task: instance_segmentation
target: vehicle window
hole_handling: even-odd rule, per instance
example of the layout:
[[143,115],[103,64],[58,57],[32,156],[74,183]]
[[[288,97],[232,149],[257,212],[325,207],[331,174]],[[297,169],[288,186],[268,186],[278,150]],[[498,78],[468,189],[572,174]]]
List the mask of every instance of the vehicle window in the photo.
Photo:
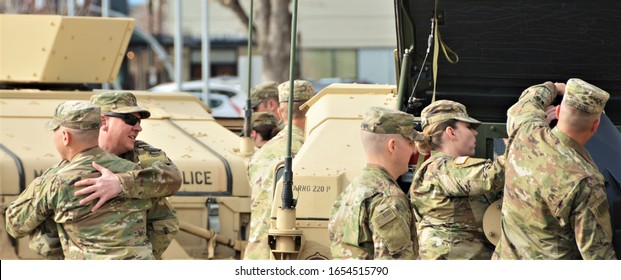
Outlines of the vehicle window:
[[207,105],[211,108],[216,108],[222,105],[222,100],[214,99],[210,99],[209,101],[209,105]]

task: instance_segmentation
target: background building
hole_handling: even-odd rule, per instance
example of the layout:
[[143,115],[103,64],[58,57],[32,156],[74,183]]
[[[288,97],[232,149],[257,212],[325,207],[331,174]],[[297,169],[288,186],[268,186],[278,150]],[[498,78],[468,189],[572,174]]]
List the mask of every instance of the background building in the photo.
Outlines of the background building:
[[[394,58],[393,51],[396,47],[396,39],[394,17],[394,4],[392,0],[300,0],[298,4],[298,33],[297,74],[299,78],[316,81],[319,87],[337,81],[395,84]],[[173,0],[110,0],[111,16],[127,15],[136,19],[136,28],[128,49],[127,58],[121,70],[118,84],[127,89],[147,89],[159,84],[171,81],[170,67],[173,63]],[[238,76],[241,82],[245,84],[247,73],[247,29],[231,10],[221,4],[221,0],[209,0],[210,76]],[[202,0],[184,0],[182,4],[182,29],[184,46],[182,68],[184,81],[201,79],[201,18]],[[68,14],[68,0],[45,1],[41,0],[0,0],[0,13]],[[76,16],[100,16],[101,0],[75,0]],[[260,50],[253,48],[253,85],[261,81],[261,57]],[[163,47],[168,56],[164,58],[153,51],[153,45],[144,36],[150,36]],[[249,9],[250,0],[238,0],[245,11]]]
[[[317,81],[321,79],[336,81],[353,81],[373,83],[395,83],[394,57],[393,52],[396,46],[393,0],[303,0],[298,2],[299,78]],[[247,51],[246,47],[247,31],[245,27],[229,9],[223,6],[216,0],[211,0],[209,4],[210,15],[211,67],[212,76],[223,75],[244,76],[246,70],[240,63],[245,64]],[[189,50],[188,60],[185,64],[188,68],[187,79],[200,79],[200,68],[201,1],[182,1],[183,24],[182,28]],[[162,34],[171,35],[173,13],[171,1],[162,1]],[[240,1],[247,12],[250,0]],[[192,45],[192,40],[198,44]]]

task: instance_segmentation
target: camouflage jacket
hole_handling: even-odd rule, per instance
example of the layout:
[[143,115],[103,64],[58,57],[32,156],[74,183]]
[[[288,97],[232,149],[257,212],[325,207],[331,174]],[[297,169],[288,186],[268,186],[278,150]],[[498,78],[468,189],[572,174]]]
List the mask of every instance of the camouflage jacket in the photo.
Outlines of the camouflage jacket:
[[360,176],[353,180],[337,198],[332,206],[330,221],[328,227],[329,232],[331,256],[335,259],[417,259],[417,241],[413,218],[409,201],[396,182],[382,166],[368,164]]
[[[147,222],[147,234],[152,245],[154,255],[158,260],[171,243],[179,229],[179,223],[174,209],[164,197],[172,195],[180,188],[181,178],[177,168],[164,152],[142,141],[136,140],[134,151],[123,154],[120,157],[138,164],[142,169],[134,170],[125,173],[117,174],[120,180],[122,188],[121,196],[129,198],[148,199],[153,199],[153,207],[148,211]],[[49,219],[31,234],[30,247],[46,259],[63,259],[61,247],[56,229],[52,220]],[[46,170],[44,174],[57,172],[58,167]],[[58,165],[62,166],[63,162]]]
[[[56,224],[52,217],[48,217],[45,222],[39,225],[30,235],[29,247],[45,259],[58,260],[64,259],[62,247],[56,226]],[[63,160],[54,166],[45,170],[39,177],[50,176],[54,174],[70,162]]]
[[117,174],[122,184],[122,195],[131,198],[158,198],[172,196],[181,188],[181,174],[174,164],[161,149],[158,149],[140,140],[136,140],[133,151],[128,152],[119,156],[120,157],[138,164],[142,169],[132,171],[122,174]]
[[79,198],[72,194],[77,190],[73,183],[81,179],[95,177],[100,174],[91,166],[93,161],[115,172],[125,172],[136,169],[137,165],[105,152],[98,147],[94,147],[78,154],[68,163],[54,174],[38,177],[29,186],[8,208],[6,214],[6,227],[9,234],[16,238],[29,234],[49,217],[53,217],[59,233],[65,259],[153,259],[152,247],[147,237],[146,212],[151,206],[151,200],[131,199],[119,197],[112,199],[96,212],[90,211],[95,202],[84,205],[79,205]]
[[551,104],[557,94],[554,86],[550,81],[544,84],[531,87],[523,92],[518,102],[508,110],[507,132],[510,137],[507,150],[506,181],[502,211],[502,225],[501,238],[494,253],[494,259],[615,259],[615,253],[612,247],[612,231],[603,177],[599,172],[588,151],[558,129],[551,129],[546,123],[544,109]]
[[173,207],[166,198],[172,195],[178,191],[181,185],[181,176],[179,170],[161,149],[154,148],[145,142],[137,140],[134,146],[134,150],[124,154],[120,155],[120,157],[138,164],[143,169],[135,170],[121,174],[117,174],[121,182],[123,195],[130,198],[153,198],[153,207],[148,211],[147,222],[147,234],[153,247],[153,253],[156,259],[161,259],[162,255],[175,237],[179,229],[179,221]]
[[466,157],[453,158],[440,152],[433,152],[431,157],[424,162],[414,176],[409,192],[414,214],[416,218],[419,247],[419,254],[421,259],[490,259],[493,251],[493,245],[487,241],[482,228],[482,220],[485,210],[494,199],[486,196],[492,196],[504,187],[504,157],[500,156],[495,161]]
[[[283,129],[252,156],[248,166],[248,173],[249,183],[252,189],[251,200],[251,220],[248,244],[245,251],[244,258],[253,260],[270,259],[271,252],[267,241],[268,239],[267,233],[271,224],[271,212],[274,188],[274,171],[278,164],[284,161],[287,145],[287,129]],[[292,126],[292,156],[295,156],[300,149],[304,141],[304,131],[296,126]]]

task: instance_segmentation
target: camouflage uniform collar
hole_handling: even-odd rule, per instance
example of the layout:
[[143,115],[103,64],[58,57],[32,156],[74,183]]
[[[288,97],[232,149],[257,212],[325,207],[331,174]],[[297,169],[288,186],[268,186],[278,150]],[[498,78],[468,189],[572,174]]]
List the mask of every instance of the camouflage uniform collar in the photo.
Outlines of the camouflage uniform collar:
[[365,169],[372,170],[377,170],[381,172],[386,178],[391,180],[395,185],[399,185],[398,184],[395,179],[393,179],[389,172],[382,166],[378,164],[368,163],[367,163],[365,167]]
[[54,168],[59,168],[63,167],[69,163],[69,161],[62,159],[60,159],[62,160],[53,167]]
[[582,146],[570,137],[564,133],[557,127],[556,127],[552,129],[552,133],[562,142],[566,145],[570,147],[580,154],[580,155],[590,163],[595,166],[596,166],[589,152]]
[[[299,135],[304,136],[304,130],[303,130],[295,125],[292,125],[292,134],[296,134]],[[285,134],[288,130],[288,125],[283,126],[285,127],[277,134]]]
[[430,158],[447,158],[452,159],[454,158],[445,153],[444,152],[432,150]]
[[142,145],[146,144],[146,142],[140,140],[136,140],[134,144],[134,149],[120,155],[117,156],[132,162],[137,163],[138,161],[139,150]]
[[82,159],[80,158],[91,156],[104,152],[100,147],[96,146],[90,148],[88,148],[75,155],[69,162],[74,162],[77,160]]

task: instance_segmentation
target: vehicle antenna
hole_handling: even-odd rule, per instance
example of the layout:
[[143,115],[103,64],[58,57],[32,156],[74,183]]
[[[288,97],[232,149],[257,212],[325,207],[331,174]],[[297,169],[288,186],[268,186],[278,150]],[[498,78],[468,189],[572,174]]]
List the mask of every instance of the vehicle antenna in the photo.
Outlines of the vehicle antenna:
[[252,113],[251,98],[250,96],[251,92],[252,70],[252,59],[253,37],[253,8],[254,0],[251,0],[248,21],[248,41],[247,45],[248,53],[247,55],[248,59],[248,65],[247,86],[246,90],[247,96],[245,109],[244,114],[244,120],[243,137],[241,138],[240,149],[240,154],[245,155],[251,155],[254,151],[254,144],[251,138],[252,128],[252,121],[251,123]]
[[302,236],[302,231],[296,228],[296,201],[293,197],[292,188],[293,184],[292,179],[292,157],[291,153],[292,143],[292,121],[294,98],[293,94],[294,90],[295,64],[296,37],[297,31],[297,20],[298,0],[293,0],[292,16],[291,37],[289,89],[287,136],[287,145],[284,170],[283,186],[281,197],[282,206],[277,210],[276,221],[276,227],[269,230],[268,235],[271,245],[273,239],[272,256],[278,260],[290,260],[299,258],[300,247]]
[[289,92],[288,104],[287,145],[285,163],[285,168],[283,184],[282,199],[282,209],[295,208],[295,201],[293,200],[292,189],[292,158],[291,154],[292,144],[292,121],[294,98],[293,91],[294,93],[295,63],[295,58],[297,26],[297,6],[298,0],[293,0],[293,7],[292,16],[291,37],[290,59]]

